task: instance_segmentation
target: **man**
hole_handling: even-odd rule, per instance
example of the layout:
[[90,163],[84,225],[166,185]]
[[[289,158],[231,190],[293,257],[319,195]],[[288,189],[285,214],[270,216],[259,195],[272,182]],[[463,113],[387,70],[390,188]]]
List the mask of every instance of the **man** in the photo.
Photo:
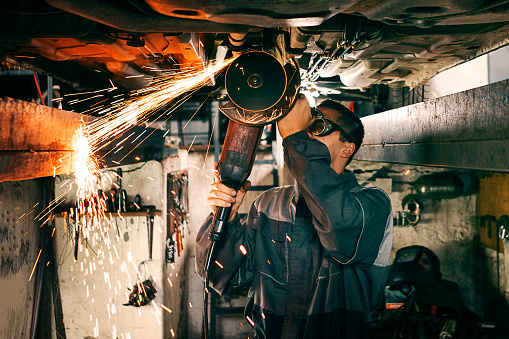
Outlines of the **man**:
[[[361,120],[354,114],[339,103],[328,100],[319,105],[313,117],[307,100],[302,95],[291,111],[277,123],[283,140],[285,163],[296,180],[296,185],[274,188],[263,193],[255,200],[247,216],[242,221],[237,213],[246,192],[250,187],[249,181],[237,192],[220,183],[217,174],[207,200],[212,208],[231,206],[232,210],[225,234],[215,258],[223,267],[213,264],[209,275],[211,286],[220,294],[227,293],[230,288],[247,283],[251,284],[244,316],[255,329],[256,338],[371,338],[371,315],[380,303],[389,270],[392,241],[392,217],[390,199],[381,189],[360,186],[352,173],[345,173],[345,168],[362,143],[364,132]],[[203,279],[211,215],[197,234],[196,269]]]

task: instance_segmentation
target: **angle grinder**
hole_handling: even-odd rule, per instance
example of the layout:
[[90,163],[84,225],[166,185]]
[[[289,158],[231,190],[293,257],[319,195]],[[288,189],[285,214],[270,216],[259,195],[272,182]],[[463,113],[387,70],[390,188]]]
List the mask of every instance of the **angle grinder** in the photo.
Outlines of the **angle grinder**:
[[[275,122],[289,111],[296,98],[300,84],[300,78],[298,68],[292,59],[284,65],[275,57],[269,53],[258,51],[251,51],[241,55],[228,67],[225,77],[225,87],[230,100],[219,108],[230,120],[219,161],[218,168],[220,181],[227,186],[237,190],[241,188],[250,174],[263,130],[264,125]],[[213,227],[210,234],[211,243],[205,271],[209,271],[216,243],[220,240],[231,211],[231,207],[225,208],[221,207],[216,211],[213,221]]]

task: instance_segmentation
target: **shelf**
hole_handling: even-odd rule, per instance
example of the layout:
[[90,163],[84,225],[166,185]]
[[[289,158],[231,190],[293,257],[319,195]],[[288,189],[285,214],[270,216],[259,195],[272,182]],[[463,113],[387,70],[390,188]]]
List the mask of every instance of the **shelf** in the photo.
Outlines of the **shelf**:
[[[147,215],[147,211],[140,211],[136,212],[126,212],[120,213],[120,215],[116,212],[107,212],[104,214],[108,217],[118,217],[126,217],[141,216],[145,216]],[[151,210],[150,213],[153,216],[161,216],[162,212],[159,210]],[[69,212],[60,212],[55,214],[55,217],[59,218],[60,217],[64,217],[64,214],[66,214]]]

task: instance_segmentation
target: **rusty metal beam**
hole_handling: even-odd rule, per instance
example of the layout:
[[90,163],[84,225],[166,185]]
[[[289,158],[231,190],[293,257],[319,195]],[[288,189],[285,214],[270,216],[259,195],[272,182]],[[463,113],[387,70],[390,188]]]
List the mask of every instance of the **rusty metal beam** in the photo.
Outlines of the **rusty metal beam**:
[[381,113],[362,118],[366,132],[364,144],[359,150],[356,159],[369,161],[445,167],[472,170],[478,170],[498,172],[509,172],[509,83],[507,80],[485,86]]
[[[75,132],[82,122],[91,122],[94,118],[88,116],[10,98],[2,98],[0,102],[0,182],[8,180],[22,180],[70,173],[74,172],[73,157],[73,148]],[[153,160],[161,160],[172,153],[176,149],[164,149],[164,131],[147,128],[137,127],[117,137],[121,140],[127,138],[122,149],[111,151],[115,147],[115,143],[103,148],[97,155],[101,160],[102,164],[109,167],[128,164]],[[144,131],[144,137],[136,142],[133,141]],[[127,139],[129,133],[133,135]]]
[[80,114],[61,110],[24,101],[4,97],[0,102],[0,181],[29,179],[67,173],[72,170],[72,148],[74,135],[82,120],[87,121],[91,118]]

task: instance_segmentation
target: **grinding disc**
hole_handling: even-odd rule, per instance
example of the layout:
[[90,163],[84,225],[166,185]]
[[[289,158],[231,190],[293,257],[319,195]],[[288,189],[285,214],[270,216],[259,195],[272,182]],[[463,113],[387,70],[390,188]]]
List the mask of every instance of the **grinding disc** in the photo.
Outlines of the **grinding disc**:
[[228,95],[234,104],[240,108],[251,111],[259,111],[266,110],[277,104],[283,96],[286,89],[286,73],[280,62],[273,55],[263,52],[255,51],[245,53],[239,57],[229,66],[225,76],[225,84]]
[[292,107],[300,86],[300,77],[299,70],[293,62],[288,62],[284,67],[287,79],[285,91],[282,97],[277,104],[272,107],[273,110],[281,110],[285,113],[280,114],[283,115]]
[[298,90],[300,86],[300,76],[298,68],[294,60],[290,58],[283,68],[286,75],[286,87],[283,95],[277,103],[268,109],[257,111],[249,110],[241,108],[230,101],[224,102],[218,109],[229,118],[241,124],[262,126],[276,121],[282,117],[292,108],[298,93]]

